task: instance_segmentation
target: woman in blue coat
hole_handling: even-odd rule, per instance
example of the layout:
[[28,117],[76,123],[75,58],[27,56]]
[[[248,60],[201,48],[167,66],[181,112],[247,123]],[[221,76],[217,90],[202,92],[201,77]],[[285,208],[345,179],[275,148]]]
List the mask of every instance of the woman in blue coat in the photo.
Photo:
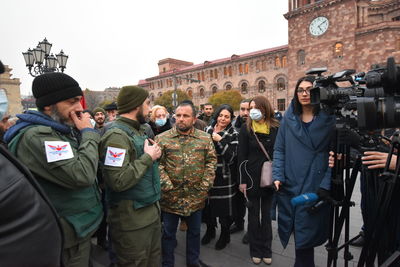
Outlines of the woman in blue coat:
[[329,206],[325,206],[316,214],[309,214],[306,209],[316,203],[310,203],[294,207],[290,204],[292,198],[305,193],[313,193],[326,194],[330,190],[331,174],[328,164],[330,137],[334,130],[335,118],[320,110],[318,106],[311,105],[310,98],[310,92],[315,78],[311,75],[299,79],[296,85],[294,97],[281,122],[274,148],[273,179],[277,189],[278,217],[278,230],[282,246],[286,247],[291,234],[294,233],[296,253],[295,267],[305,266],[310,267],[314,266],[314,247],[321,245],[327,240],[329,228]]

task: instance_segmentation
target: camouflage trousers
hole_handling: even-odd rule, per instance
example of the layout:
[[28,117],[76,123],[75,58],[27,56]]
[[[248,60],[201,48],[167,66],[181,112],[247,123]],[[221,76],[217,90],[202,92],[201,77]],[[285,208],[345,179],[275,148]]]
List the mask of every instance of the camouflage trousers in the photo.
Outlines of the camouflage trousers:
[[63,261],[65,266],[68,267],[76,267],[89,266],[89,261],[91,245],[91,239],[90,237],[74,246],[69,248],[65,248],[63,251]]
[[112,245],[117,257],[117,266],[130,267],[159,267],[161,263],[161,223],[159,219],[152,224],[140,229],[128,231],[123,231],[119,229],[111,229]]

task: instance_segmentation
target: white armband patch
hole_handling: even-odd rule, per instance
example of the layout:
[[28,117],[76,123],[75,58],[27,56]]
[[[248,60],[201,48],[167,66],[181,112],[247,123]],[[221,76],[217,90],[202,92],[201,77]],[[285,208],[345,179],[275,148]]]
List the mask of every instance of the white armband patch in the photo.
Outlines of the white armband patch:
[[71,146],[69,142],[57,141],[46,141],[44,142],[46,154],[48,164],[49,163],[54,162],[62,160],[70,159],[74,157],[73,152]]
[[126,153],[126,149],[117,148],[113,147],[107,147],[107,151],[106,153],[104,165],[108,166],[121,167],[122,167],[123,163]]

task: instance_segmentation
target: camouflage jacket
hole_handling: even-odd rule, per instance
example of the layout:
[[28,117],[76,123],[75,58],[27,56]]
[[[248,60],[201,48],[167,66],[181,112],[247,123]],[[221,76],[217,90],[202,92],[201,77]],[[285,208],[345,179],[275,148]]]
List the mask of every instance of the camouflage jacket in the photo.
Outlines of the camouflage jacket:
[[203,208],[205,203],[209,189],[212,187],[215,175],[217,160],[215,149],[209,134],[194,128],[188,135],[179,134],[175,127],[157,136],[156,141],[160,146],[162,150],[162,154],[159,166],[162,192],[161,201],[161,207],[163,211],[184,216],[189,216],[194,212]]

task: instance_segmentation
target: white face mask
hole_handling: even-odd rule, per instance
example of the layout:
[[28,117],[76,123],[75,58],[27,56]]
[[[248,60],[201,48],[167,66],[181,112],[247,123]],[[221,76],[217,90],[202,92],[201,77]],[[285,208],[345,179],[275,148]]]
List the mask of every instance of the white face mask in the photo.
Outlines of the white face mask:
[[5,90],[1,89],[0,90],[0,120],[2,119],[7,112],[8,110],[8,99]]
[[250,118],[253,120],[257,121],[261,120],[263,116],[262,115],[261,111],[258,109],[254,108],[250,110]]

